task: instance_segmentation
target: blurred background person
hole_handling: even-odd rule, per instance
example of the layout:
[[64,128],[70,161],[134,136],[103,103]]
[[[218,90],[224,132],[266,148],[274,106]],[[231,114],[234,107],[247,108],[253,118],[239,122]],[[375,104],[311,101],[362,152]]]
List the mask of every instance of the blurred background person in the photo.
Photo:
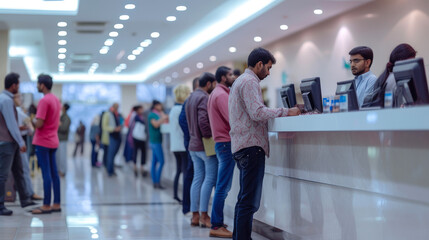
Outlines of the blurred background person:
[[76,130],[75,137],[75,149],[73,155],[73,157],[76,157],[79,146],[80,148],[80,155],[82,156],[84,151],[85,135],[86,128],[82,121],[79,121],[79,124]]
[[96,115],[93,120],[91,124],[90,131],[90,140],[92,145],[91,152],[91,163],[92,167],[98,167],[100,166],[97,160],[98,158],[98,154],[100,147],[100,139],[101,133],[100,124],[99,126],[100,119],[99,115]]
[[56,158],[59,175],[62,177],[64,177],[67,171],[67,146],[69,134],[69,130],[71,123],[70,117],[68,116],[67,112],[70,107],[68,103],[64,103],[62,107],[62,113],[60,119],[60,125],[58,129],[59,146],[56,153]]
[[151,111],[148,117],[149,133],[149,139],[150,147],[152,151],[152,158],[151,175],[155,189],[164,189],[160,182],[161,178],[162,171],[164,163],[164,156],[162,146],[162,135],[160,130],[160,126],[168,121],[168,116],[163,112],[163,108],[162,104],[158,101],[154,100],[152,104]]
[[[139,171],[143,177],[146,177],[148,173],[145,169],[146,159],[146,142],[147,138],[146,131],[146,125],[143,114],[144,110],[143,106],[139,105],[135,107],[135,113],[134,120],[130,121],[131,137],[133,141],[133,153],[132,158],[134,165],[134,173],[137,178]],[[137,166],[137,157],[140,149],[141,156],[140,167],[140,172]]]
[[105,148],[104,154],[108,153],[107,154],[106,161],[106,166],[107,172],[109,176],[116,176],[114,169],[114,160],[117,153],[119,149],[121,142],[121,131],[122,127],[120,123],[120,119],[118,111],[119,107],[119,103],[114,103],[110,109],[103,114],[102,125],[103,132],[102,141]]

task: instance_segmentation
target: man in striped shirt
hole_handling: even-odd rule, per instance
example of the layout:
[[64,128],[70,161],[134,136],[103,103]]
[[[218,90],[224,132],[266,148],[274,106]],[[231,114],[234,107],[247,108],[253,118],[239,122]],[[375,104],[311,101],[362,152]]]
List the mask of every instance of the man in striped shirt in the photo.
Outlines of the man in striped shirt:
[[229,97],[229,121],[231,128],[230,134],[231,138],[231,146],[234,159],[240,172],[240,189],[234,215],[234,222],[233,239],[251,239],[253,215],[259,208],[261,198],[265,164],[265,155],[269,157],[268,126],[268,120],[278,117],[295,116],[300,114],[299,109],[295,107],[290,109],[278,108],[269,108],[264,105],[261,89],[259,84],[263,79],[269,75],[272,65],[276,63],[274,56],[268,51],[262,48],[257,48],[252,51],[248,58],[248,67],[242,75],[236,79],[231,89]]

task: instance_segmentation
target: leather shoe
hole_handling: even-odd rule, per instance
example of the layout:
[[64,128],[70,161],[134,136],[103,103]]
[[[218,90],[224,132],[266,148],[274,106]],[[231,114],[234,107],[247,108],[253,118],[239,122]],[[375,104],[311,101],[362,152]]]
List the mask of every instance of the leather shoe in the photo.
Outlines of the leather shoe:
[[32,201],[24,201],[26,202],[21,202],[21,207],[24,208],[30,206],[36,205],[38,204]]
[[13,211],[6,208],[2,208],[1,210],[0,208],[0,215],[9,216],[13,214]]
[[34,194],[31,196],[31,200],[43,200],[43,197],[40,196],[36,194]]
[[232,232],[223,227],[217,227],[219,228],[211,229],[210,232],[209,236],[211,237],[226,238],[232,238]]

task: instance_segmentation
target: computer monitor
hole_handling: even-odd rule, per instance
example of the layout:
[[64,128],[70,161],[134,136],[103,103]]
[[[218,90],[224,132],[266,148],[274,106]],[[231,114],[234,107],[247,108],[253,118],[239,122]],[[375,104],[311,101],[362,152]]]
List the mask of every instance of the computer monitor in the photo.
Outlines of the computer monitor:
[[320,113],[323,113],[323,107],[321,90],[320,79],[319,77],[314,77],[316,78],[311,78],[305,79],[301,81],[300,88],[302,95],[304,103],[304,107],[305,111],[309,112],[316,111]]
[[296,103],[297,104],[296,100],[296,96],[295,91],[294,84],[286,84],[288,85],[284,85],[280,91],[280,95],[282,100],[283,106],[286,108],[290,108],[295,107]]
[[348,107],[348,111],[354,111],[359,110],[359,105],[356,92],[355,80],[350,80],[346,81],[338,82],[337,83],[336,95],[341,95],[345,94],[347,95]]
[[397,88],[394,95],[395,99],[399,98],[400,102],[396,102],[396,105],[412,105],[429,104],[429,98],[427,82],[424,66],[424,62],[422,58],[417,58],[415,59],[410,59],[401,61],[397,61],[393,69],[393,73],[396,81]]

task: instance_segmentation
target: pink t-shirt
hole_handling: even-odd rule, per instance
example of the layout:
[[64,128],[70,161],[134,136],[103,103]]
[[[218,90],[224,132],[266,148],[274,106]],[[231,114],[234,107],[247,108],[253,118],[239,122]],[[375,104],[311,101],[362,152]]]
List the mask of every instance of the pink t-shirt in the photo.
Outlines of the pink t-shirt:
[[228,98],[230,90],[229,88],[221,84],[217,84],[215,88],[209,97],[208,104],[208,111],[210,123],[211,128],[213,137],[215,142],[230,142],[231,140],[229,133],[230,129],[228,109]]
[[59,100],[54,94],[48,93],[41,99],[37,107],[36,119],[41,119],[45,121],[42,127],[37,129],[36,130],[33,140],[33,144],[35,145],[53,149],[58,148],[59,143],[58,134],[58,130],[60,121],[60,117],[61,105]]

